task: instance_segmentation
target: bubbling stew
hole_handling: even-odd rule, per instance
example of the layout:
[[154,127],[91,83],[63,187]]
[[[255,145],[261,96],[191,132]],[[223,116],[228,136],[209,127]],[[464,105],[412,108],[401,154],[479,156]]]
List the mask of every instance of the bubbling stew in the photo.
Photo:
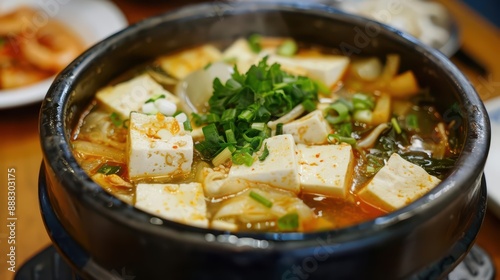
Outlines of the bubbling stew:
[[453,122],[445,122],[438,111],[431,89],[421,87],[412,70],[400,71],[400,55],[388,54],[384,57],[349,57],[338,54],[335,50],[298,42],[291,38],[273,38],[253,35],[233,41],[227,48],[218,48],[216,44],[208,44],[165,55],[129,71],[98,91],[73,133],[72,146],[75,157],[90,177],[107,191],[122,200],[155,216],[194,226],[228,231],[307,232],[344,227],[372,219],[410,204],[436,186],[453,166],[459,151]]

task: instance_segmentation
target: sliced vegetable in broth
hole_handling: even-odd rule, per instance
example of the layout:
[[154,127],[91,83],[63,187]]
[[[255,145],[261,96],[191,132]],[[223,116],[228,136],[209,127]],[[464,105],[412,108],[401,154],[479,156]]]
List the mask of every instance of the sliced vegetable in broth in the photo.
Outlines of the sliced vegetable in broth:
[[[448,130],[454,123],[445,123],[437,111],[428,89],[421,89],[413,71],[399,73],[400,57],[396,54],[388,54],[385,62],[377,57],[352,58],[336,55],[335,51],[294,41],[290,38],[268,38],[255,34],[248,39],[241,38],[222,51],[210,44],[163,56],[147,65],[129,71],[110,85],[99,91],[74,133],[73,150],[78,161],[89,175],[107,191],[153,215],[191,225],[229,231],[309,232],[343,227],[369,220],[409,204],[437,185],[453,165],[458,154],[453,136]],[[202,57],[196,64],[187,58]]]

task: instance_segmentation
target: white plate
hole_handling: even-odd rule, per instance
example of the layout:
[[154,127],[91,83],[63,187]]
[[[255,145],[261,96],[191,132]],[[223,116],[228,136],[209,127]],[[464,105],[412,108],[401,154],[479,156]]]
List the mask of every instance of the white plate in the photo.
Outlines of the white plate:
[[491,124],[491,143],[488,157],[485,169],[485,174],[488,193],[488,208],[500,218],[500,143],[500,96],[493,99],[486,101],[485,105],[489,115]]
[[424,43],[439,50],[450,58],[460,47],[459,37],[459,32],[457,24],[451,14],[444,5],[436,1],[422,0],[407,1],[381,0],[315,0],[323,3],[330,4],[345,11],[367,17],[382,22],[407,33],[415,37]]
[[[104,0],[88,0],[82,1],[78,0],[52,1],[22,0],[0,0],[0,13],[4,13],[9,11],[22,4],[30,5],[36,8],[40,11],[40,15],[44,15],[64,23],[81,37],[87,47],[89,47],[112,34],[122,29],[128,25],[127,20],[118,8],[111,2]],[[51,84],[54,76],[33,85],[6,90],[0,90],[0,109],[11,108],[29,104],[41,101],[45,96],[47,91]]]

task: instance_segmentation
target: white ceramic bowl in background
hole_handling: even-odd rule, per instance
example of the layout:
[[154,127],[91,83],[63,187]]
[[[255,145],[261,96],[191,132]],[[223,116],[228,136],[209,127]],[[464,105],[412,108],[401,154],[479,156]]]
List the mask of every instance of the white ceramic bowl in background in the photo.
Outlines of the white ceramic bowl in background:
[[[42,1],[30,0],[2,0],[0,3],[0,14],[4,14],[22,5],[28,5],[36,8],[43,14],[64,24],[79,35],[87,48],[128,25],[127,20],[121,12],[112,2],[104,0],[63,0]],[[34,84],[22,87],[5,90],[0,90],[0,109],[11,108],[42,101],[54,77],[49,78]]]

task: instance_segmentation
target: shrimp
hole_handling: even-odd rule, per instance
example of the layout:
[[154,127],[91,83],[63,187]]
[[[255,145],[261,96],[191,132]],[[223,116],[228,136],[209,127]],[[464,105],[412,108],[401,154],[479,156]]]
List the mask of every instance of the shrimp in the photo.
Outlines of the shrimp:
[[20,51],[27,61],[39,68],[45,70],[58,72],[63,68],[83,51],[83,43],[66,28],[58,22],[51,21],[39,28],[34,36],[29,36],[20,40]]

